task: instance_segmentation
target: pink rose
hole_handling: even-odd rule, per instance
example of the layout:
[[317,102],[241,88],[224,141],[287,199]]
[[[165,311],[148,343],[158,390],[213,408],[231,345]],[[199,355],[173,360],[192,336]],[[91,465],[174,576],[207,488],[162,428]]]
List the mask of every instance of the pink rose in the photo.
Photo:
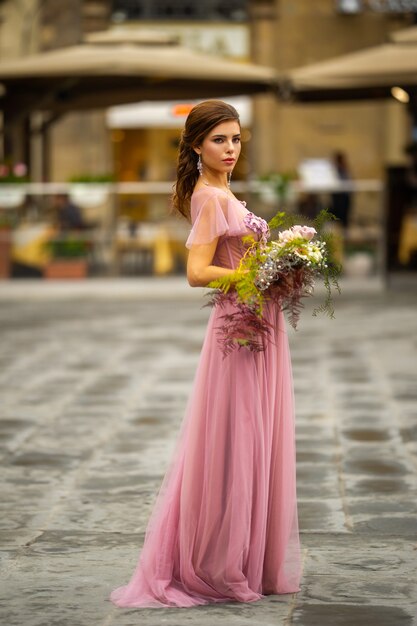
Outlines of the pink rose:
[[298,225],[294,225],[291,230],[298,236],[303,238],[309,241],[313,238],[317,231],[312,227]]

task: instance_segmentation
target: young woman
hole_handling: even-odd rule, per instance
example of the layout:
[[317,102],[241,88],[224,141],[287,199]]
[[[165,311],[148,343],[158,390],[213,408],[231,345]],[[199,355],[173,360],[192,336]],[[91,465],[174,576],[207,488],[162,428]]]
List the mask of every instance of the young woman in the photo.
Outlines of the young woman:
[[[211,603],[256,601],[267,595],[299,592],[300,558],[296,496],[293,390],[289,349],[282,310],[266,304],[265,315],[275,328],[264,351],[236,350],[224,358],[215,334],[226,309],[212,310],[191,394],[173,457],[163,480],[146,532],[144,544],[135,570],[128,584],[114,590],[109,599],[119,607],[185,607]],[[246,249],[242,237],[249,234],[259,237],[268,230],[265,222],[248,211],[229,189],[228,181],[241,151],[239,117],[235,109],[226,103],[213,100],[200,103],[191,110],[181,138],[173,207],[191,221],[192,227],[186,245],[189,250],[187,277],[191,286],[206,286],[210,281],[235,271]]]

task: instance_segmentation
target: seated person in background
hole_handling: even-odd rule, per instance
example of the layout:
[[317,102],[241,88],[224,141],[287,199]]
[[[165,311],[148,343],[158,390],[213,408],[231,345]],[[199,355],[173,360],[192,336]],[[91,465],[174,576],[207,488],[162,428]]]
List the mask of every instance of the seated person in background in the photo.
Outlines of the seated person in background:
[[84,220],[81,209],[80,207],[71,202],[67,194],[59,194],[55,196],[54,206],[57,212],[56,217],[58,227],[61,231],[82,230],[88,229],[88,225]]

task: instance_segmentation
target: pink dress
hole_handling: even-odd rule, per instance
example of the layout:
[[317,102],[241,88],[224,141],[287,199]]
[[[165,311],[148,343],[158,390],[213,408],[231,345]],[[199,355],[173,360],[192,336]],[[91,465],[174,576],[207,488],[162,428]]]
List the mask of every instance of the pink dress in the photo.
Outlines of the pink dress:
[[[264,313],[275,329],[264,352],[237,349],[224,358],[216,336],[216,329],[226,309],[212,309],[191,393],[172,460],[164,478],[146,530],[145,539],[136,568],[127,584],[112,591],[109,598],[118,607],[188,607],[201,604],[231,602],[254,602],[270,594],[298,592],[301,571],[296,492],[293,382],[288,342],[282,310],[268,304]],[[192,229],[186,243],[188,249],[194,243],[207,243],[219,236],[213,264],[231,268],[236,268],[246,249],[241,237],[252,233],[243,221],[248,212],[244,204],[217,188],[207,187],[194,192],[191,202]]]

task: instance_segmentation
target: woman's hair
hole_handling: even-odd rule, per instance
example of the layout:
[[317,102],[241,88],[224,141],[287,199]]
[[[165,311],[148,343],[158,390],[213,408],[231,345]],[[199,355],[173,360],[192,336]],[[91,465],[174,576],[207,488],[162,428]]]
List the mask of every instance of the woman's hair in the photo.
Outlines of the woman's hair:
[[240,124],[239,115],[234,107],[220,100],[208,100],[194,106],[187,117],[180,141],[177,165],[177,177],[174,189],[172,202],[174,210],[178,212],[190,220],[190,199],[199,176],[197,168],[198,155],[193,148],[200,146],[206,136],[214,127],[223,122],[235,119]]

